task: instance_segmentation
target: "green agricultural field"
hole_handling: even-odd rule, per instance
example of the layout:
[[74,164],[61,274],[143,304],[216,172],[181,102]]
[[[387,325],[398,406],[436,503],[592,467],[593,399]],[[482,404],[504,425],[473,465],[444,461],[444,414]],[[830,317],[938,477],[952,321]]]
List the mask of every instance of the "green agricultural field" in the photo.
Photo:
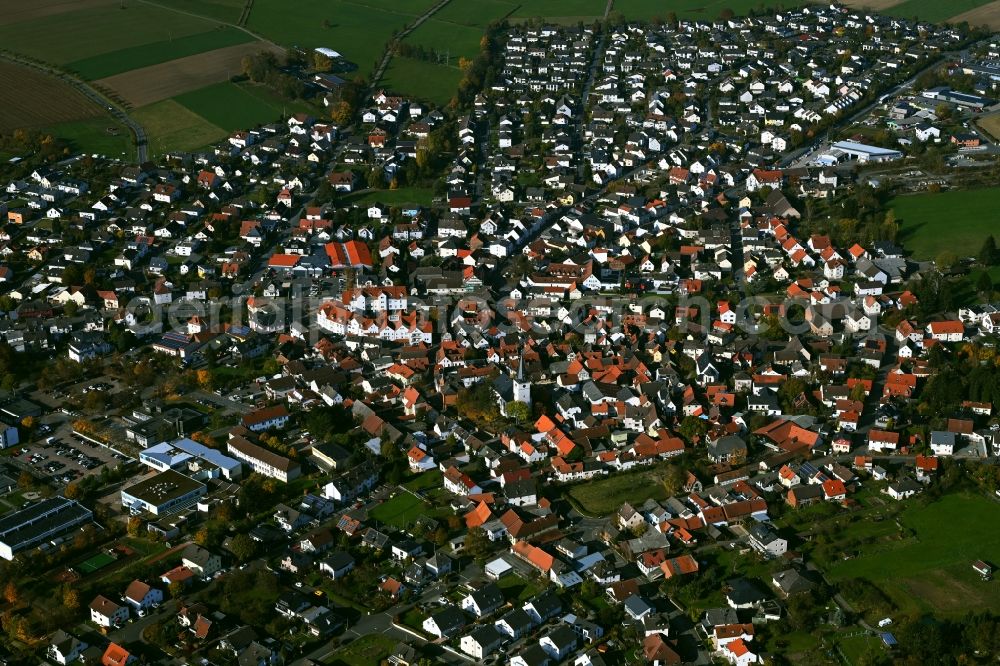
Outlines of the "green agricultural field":
[[113,51],[88,58],[74,61],[66,64],[67,68],[76,72],[84,78],[94,80],[152,65],[221,48],[255,41],[253,37],[247,33],[233,28],[219,28],[211,31]]
[[433,16],[436,20],[477,27],[485,29],[492,21],[500,19],[510,14],[519,7],[519,3],[500,0],[477,0],[473,2],[451,2]]
[[379,86],[389,90],[432,102],[440,106],[447,105],[456,94],[463,73],[456,67],[450,67],[430,62],[397,56],[392,59],[381,80]]
[[177,102],[192,112],[200,116],[210,123],[227,131],[249,128],[258,125],[282,120],[285,112],[291,111],[291,106],[282,104],[279,100],[269,99],[246,88],[227,81],[179,95],[173,98]]
[[397,641],[390,637],[383,634],[370,634],[361,637],[333,653],[325,663],[331,666],[367,666],[380,663],[390,655],[394,649]]
[[472,27],[443,21],[432,18],[420,25],[410,34],[405,39],[406,43],[423,46],[428,49],[433,49],[440,54],[449,54],[453,65],[457,65],[459,55],[471,59],[479,53],[480,45],[484,32],[483,27]]
[[158,0],[158,3],[179,10],[201,15],[211,19],[235,24],[239,19],[246,3],[246,0]]
[[370,511],[368,516],[383,523],[401,528],[405,528],[411,524],[418,518],[425,514],[427,510],[425,503],[418,497],[408,492],[399,492],[396,496],[381,504]]
[[975,190],[934,193],[924,193],[895,197],[889,204],[900,223],[900,243],[918,259],[932,259],[943,250],[953,251],[960,257],[977,255],[987,235],[996,232],[998,217],[996,203],[1000,198],[1000,188],[985,188]]
[[353,3],[346,0],[298,0],[292,3],[281,0],[255,0],[248,23],[250,29],[278,43],[308,49],[323,47],[334,49],[358,66],[358,72],[363,75],[370,73],[381,56],[394,31],[400,30],[413,20],[413,15],[420,13],[434,4],[434,0],[407,0],[392,5],[392,9],[383,9],[374,5]]
[[[619,12],[629,20],[649,20],[657,17],[665,19],[672,12],[681,18],[708,20],[716,20],[725,8],[737,15],[745,15],[751,10],[759,9],[762,5],[761,0],[681,0],[677,1],[657,0],[614,0],[613,12]],[[770,6],[791,7],[805,4],[807,0],[791,0],[777,3],[765,3]]]
[[980,495],[966,494],[953,494],[927,504],[917,501],[900,513],[900,522],[913,533],[913,538],[878,540],[863,547],[858,557],[832,565],[825,572],[832,582],[851,579],[866,579],[879,587],[904,611],[958,614],[979,610],[1000,611],[1000,581],[982,582],[971,566],[972,562],[980,559],[991,562],[1000,561],[1000,532],[988,528],[996,523],[998,509],[995,501]]
[[529,18],[538,17],[576,19],[587,21],[597,17],[603,17],[607,4],[605,0],[527,0],[519,6],[512,16],[518,18]]
[[119,4],[90,7],[24,21],[5,27],[3,43],[4,48],[45,61],[62,65],[87,59],[103,54],[150,44],[156,44],[214,30],[218,26],[217,22],[138,2],[129,2],[126,9],[121,9]]
[[157,156],[170,151],[189,151],[199,149],[222,139],[227,135],[227,131],[213,124],[174,100],[168,99],[136,110],[131,114],[136,121],[143,125],[149,137],[149,148],[152,155]]
[[120,158],[135,159],[135,148],[132,134],[128,127],[110,118],[95,118],[58,124],[44,129],[56,137],[69,141],[74,152],[95,153],[104,155],[110,158]]
[[943,22],[953,17],[991,2],[993,0],[951,0],[947,2],[937,2],[933,0],[906,0],[881,11],[885,14],[905,18],[919,17],[919,19],[932,22]]
[[568,492],[569,497],[578,504],[585,513],[592,516],[606,516],[616,511],[626,502],[638,507],[648,499],[663,500],[668,497],[664,487],[660,482],[655,468],[636,472],[615,474],[601,480],[586,482],[572,486]]

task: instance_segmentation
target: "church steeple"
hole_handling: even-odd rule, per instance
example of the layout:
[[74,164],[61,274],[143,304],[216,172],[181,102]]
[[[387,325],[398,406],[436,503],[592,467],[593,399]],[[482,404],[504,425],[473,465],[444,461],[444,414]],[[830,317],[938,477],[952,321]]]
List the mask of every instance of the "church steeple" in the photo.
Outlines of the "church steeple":
[[525,365],[523,347],[522,347],[519,359],[518,369],[515,380],[513,382],[513,396],[515,401],[522,402],[530,406],[531,404],[531,384],[529,380],[525,378],[524,365]]

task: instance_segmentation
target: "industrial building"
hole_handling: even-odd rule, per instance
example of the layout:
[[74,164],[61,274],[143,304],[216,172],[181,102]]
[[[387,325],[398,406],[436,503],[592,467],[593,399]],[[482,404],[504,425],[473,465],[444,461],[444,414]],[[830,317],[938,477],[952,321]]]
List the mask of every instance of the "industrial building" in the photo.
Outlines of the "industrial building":
[[10,560],[19,552],[40,546],[49,541],[55,541],[82,525],[92,521],[92,512],[75,501],[60,496],[40,501],[0,519],[0,557]]
[[207,489],[204,484],[172,469],[168,469],[120,491],[123,509],[129,509],[134,515],[144,511],[157,516],[174,513],[195,504],[198,498],[206,494]]
[[234,458],[227,456],[220,451],[208,447],[189,438],[182,438],[175,441],[161,443],[150,447],[140,452],[140,462],[160,472],[170,469],[186,472],[195,479],[223,478],[229,481],[239,480],[242,475],[242,463]]

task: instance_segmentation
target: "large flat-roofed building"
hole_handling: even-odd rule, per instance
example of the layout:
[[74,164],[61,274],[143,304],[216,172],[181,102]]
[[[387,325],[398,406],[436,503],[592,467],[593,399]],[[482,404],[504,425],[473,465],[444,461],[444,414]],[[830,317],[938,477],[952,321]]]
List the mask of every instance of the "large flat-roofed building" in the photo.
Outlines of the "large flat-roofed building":
[[850,141],[838,141],[832,145],[827,154],[834,157],[836,161],[840,161],[840,157],[844,155],[861,163],[891,161],[900,159],[904,156],[901,151]]
[[154,445],[140,452],[140,462],[158,471],[165,471],[169,469],[188,472],[193,478],[223,478],[230,481],[238,480],[242,475],[242,463],[218,450],[210,448],[189,438],[182,438],[173,442]]
[[92,512],[75,501],[60,497],[55,497],[38,502],[26,508],[7,515],[0,519],[0,557],[11,561],[16,553],[36,547],[49,540],[59,537],[92,520]]
[[207,492],[206,485],[172,469],[164,471],[122,490],[121,493],[122,507],[136,513],[143,511],[159,516],[177,512],[192,505]]
[[257,473],[285,482],[292,480],[298,477],[300,473],[300,467],[298,463],[264,448],[239,435],[231,434],[228,444],[228,451],[236,457],[246,463]]

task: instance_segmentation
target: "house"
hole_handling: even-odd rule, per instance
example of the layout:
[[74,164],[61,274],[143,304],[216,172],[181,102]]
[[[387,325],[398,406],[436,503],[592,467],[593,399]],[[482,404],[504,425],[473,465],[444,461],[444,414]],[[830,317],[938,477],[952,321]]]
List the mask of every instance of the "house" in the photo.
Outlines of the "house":
[[752,547],[766,557],[779,557],[787,552],[787,540],[778,536],[776,532],[765,523],[756,523],[748,529],[749,541]]
[[49,659],[58,664],[65,665],[76,661],[80,656],[89,646],[86,642],[59,628],[49,638],[49,643],[46,654]]
[[162,590],[153,587],[139,580],[134,580],[127,588],[124,595],[124,600],[135,609],[144,611],[159,606],[163,600],[163,594]]
[[544,653],[557,662],[562,660],[575,650],[578,644],[578,639],[576,634],[567,626],[563,624],[555,628],[540,639],[538,644]]
[[480,619],[492,613],[503,605],[504,599],[502,592],[494,583],[490,583],[474,591],[462,599],[461,604],[461,608]]
[[126,666],[137,660],[129,651],[116,643],[112,642],[106,647],[101,659],[101,666]]
[[318,567],[320,571],[328,575],[335,580],[341,579],[353,570],[355,565],[355,560],[349,553],[342,551],[336,551],[325,558],[319,563]]
[[203,579],[208,579],[214,576],[214,574],[222,569],[222,560],[220,556],[209,551],[195,544],[189,544],[182,552],[181,561],[183,565]]
[[128,606],[123,606],[115,603],[100,594],[91,603],[89,607],[91,621],[99,626],[107,628],[120,626],[127,622],[130,616],[129,610]]
[[787,570],[775,573],[772,577],[772,583],[782,596],[786,598],[798,594],[809,592],[815,587],[814,583],[800,574],[796,569],[789,569]]
[[446,606],[424,620],[421,626],[425,632],[438,638],[453,638],[465,625],[465,615],[457,608],[453,606]]
[[508,638],[493,625],[485,625],[478,628],[471,633],[461,638],[460,647],[462,651],[478,661],[482,661],[486,655],[494,653]]
[[891,497],[896,500],[900,500],[909,498],[922,491],[922,486],[912,478],[905,476],[890,483],[887,487],[885,492]]
[[954,452],[956,440],[956,433],[948,431],[932,431],[930,434],[930,446],[933,452],[937,456],[951,456]]

